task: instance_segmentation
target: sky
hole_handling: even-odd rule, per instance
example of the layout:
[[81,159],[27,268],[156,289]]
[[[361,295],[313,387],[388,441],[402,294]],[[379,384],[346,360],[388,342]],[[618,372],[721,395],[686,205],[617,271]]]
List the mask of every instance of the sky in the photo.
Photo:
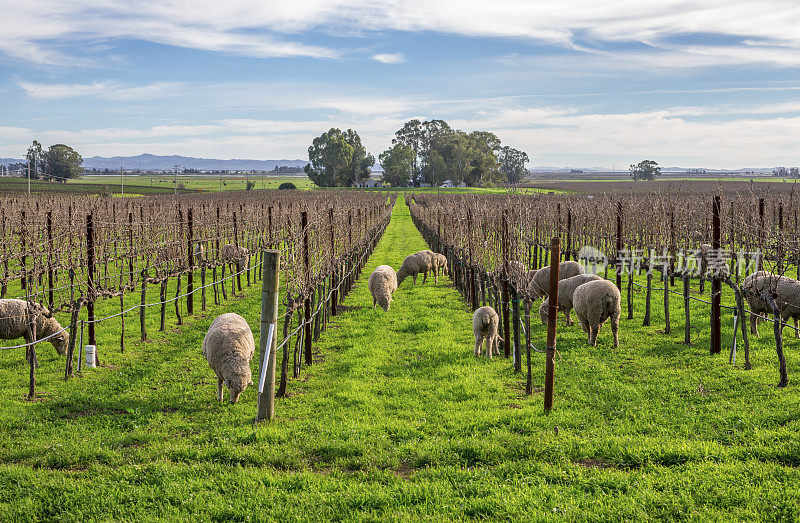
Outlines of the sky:
[[454,129],[492,131],[506,144],[528,152],[534,166],[625,168],[647,157],[664,166],[738,168],[800,165],[800,1],[654,0],[507,0],[412,0],[390,1],[366,0],[228,0],[159,1],[127,0],[0,0],[0,157],[22,157],[31,141],[66,143],[86,157],[142,154],[173,154],[211,158],[305,159],[312,139],[332,127],[355,129],[375,158],[390,145],[394,132],[411,118],[446,120]]

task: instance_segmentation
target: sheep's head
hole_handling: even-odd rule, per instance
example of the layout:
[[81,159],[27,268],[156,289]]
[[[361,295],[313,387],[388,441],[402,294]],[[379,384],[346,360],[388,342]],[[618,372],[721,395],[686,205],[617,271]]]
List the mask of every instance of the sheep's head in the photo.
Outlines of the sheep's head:
[[379,305],[383,308],[384,311],[388,311],[390,307],[392,300],[391,296],[387,296],[389,297],[381,297],[378,301]]
[[49,340],[59,355],[66,355],[69,343],[69,334],[65,331],[49,339]]
[[541,321],[543,325],[547,325],[549,316],[548,314],[549,304],[549,298],[545,298],[540,305],[539,309],[539,313]]
[[238,376],[237,377],[229,378],[224,381],[224,385],[229,389],[230,401],[233,405],[238,402],[240,395],[252,381],[250,377]]

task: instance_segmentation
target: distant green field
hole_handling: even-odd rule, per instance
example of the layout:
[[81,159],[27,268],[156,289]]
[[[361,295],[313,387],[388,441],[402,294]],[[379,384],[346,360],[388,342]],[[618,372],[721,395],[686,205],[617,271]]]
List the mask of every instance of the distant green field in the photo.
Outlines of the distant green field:
[[[212,192],[238,190],[245,190],[247,181],[250,180],[256,183],[254,189],[277,189],[283,182],[291,182],[299,189],[310,189],[316,186],[305,175],[298,176],[253,175],[249,177],[242,175],[226,175],[220,180],[219,176],[205,175],[183,176],[179,175],[177,179],[178,185],[182,184],[187,189],[205,192]],[[146,187],[159,190],[159,192],[173,192],[175,179],[172,175],[125,175],[125,191],[138,192],[138,187]],[[107,185],[115,191],[121,189],[122,181],[120,175],[86,175],[76,181],[70,183],[79,184],[86,183]]]

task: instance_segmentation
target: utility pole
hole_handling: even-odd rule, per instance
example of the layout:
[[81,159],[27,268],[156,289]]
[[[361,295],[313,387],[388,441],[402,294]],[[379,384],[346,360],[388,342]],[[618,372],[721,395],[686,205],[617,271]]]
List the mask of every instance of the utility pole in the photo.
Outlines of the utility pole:
[[27,165],[27,195],[30,199],[30,175],[31,177],[30,168],[30,160],[28,160]]

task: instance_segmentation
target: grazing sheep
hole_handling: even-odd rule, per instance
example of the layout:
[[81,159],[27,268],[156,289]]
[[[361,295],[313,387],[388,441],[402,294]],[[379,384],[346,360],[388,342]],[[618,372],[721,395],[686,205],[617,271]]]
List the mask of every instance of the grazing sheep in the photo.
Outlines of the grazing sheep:
[[498,335],[499,320],[499,316],[491,306],[485,306],[477,309],[473,315],[473,330],[475,337],[475,341],[474,356],[481,356],[482,346],[484,339],[486,343],[487,357],[493,358],[493,352],[499,354],[499,341],[505,341]]
[[573,295],[573,306],[581,326],[588,335],[588,341],[590,345],[595,346],[599,332],[604,322],[610,318],[615,349],[619,344],[618,335],[621,297],[619,291],[614,283],[603,279],[587,282],[577,287]]
[[419,273],[424,273],[423,282],[425,283],[429,271],[433,269],[432,251],[421,251],[414,254],[407,256],[404,260],[399,271],[397,271],[397,279],[398,287],[407,277],[412,276],[414,285],[416,282],[416,278]]
[[373,298],[373,308],[378,304],[382,307],[384,311],[388,311],[392,300],[392,294],[397,288],[397,278],[394,269],[387,265],[381,265],[374,270],[370,275],[368,282],[369,289]]
[[222,254],[223,262],[231,264],[236,264],[237,271],[242,271],[241,264],[244,260],[245,266],[249,255],[249,250],[245,247],[241,246],[237,246],[230,244],[225,244],[222,249]]
[[[575,290],[581,285],[590,281],[603,279],[599,276],[591,274],[581,274],[566,279],[560,280],[558,284],[558,310],[562,310],[566,318],[566,325],[572,325],[571,314],[573,306],[573,298]],[[547,324],[548,318],[549,297],[545,297],[539,309],[539,312],[542,324]]]
[[767,316],[773,312],[761,295],[771,293],[771,286],[775,284],[779,276],[773,274],[765,271],[759,271],[744,278],[742,285],[742,290],[749,309],[751,311],[750,320],[750,328],[752,335],[759,336],[757,325],[759,319],[756,314]]
[[[13,299],[0,299],[0,339],[12,340],[23,337],[26,343],[30,343],[34,341],[29,328],[28,304],[25,300]],[[34,322],[36,329],[36,341],[61,331],[62,327],[56,320],[47,308],[34,302],[31,306],[31,312],[35,315]],[[66,355],[70,335],[64,331],[47,340],[56,350],[59,355]]]
[[445,276],[449,274],[448,267],[448,260],[443,254],[437,253],[435,255],[436,259],[434,269],[437,276],[440,268],[442,272]]
[[202,347],[203,355],[217,376],[218,400],[223,402],[223,384],[229,388],[231,403],[236,403],[240,395],[252,381],[250,361],[255,351],[254,339],[250,328],[244,318],[234,313],[226,313],[217,317],[213,322],[203,340]]
[[205,253],[206,255],[206,248],[204,244],[200,242],[194,244],[193,251],[193,255],[195,260],[195,264],[204,265],[206,260]]
[[758,318],[754,314],[767,316],[773,312],[761,295],[772,294],[776,295],[775,303],[780,312],[782,321],[781,330],[783,330],[784,325],[789,318],[793,319],[795,330],[795,337],[800,337],[800,334],[797,329],[800,318],[800,282],[792,278],[777,275],[764,271],[759,271],[746,277],[743,282],[742,287],[749,308],[752,313],[750,319],[751,333],[758,336],[757,322]]
[[[527,290],[529,296],[538,298],[544,296],[549,292],[550,270],[549,265],[538,270],[533,276]],[[559,280],[563,280],[571,277],[585,273],[584,266],[575,261],[565,261],[559,263]]]

